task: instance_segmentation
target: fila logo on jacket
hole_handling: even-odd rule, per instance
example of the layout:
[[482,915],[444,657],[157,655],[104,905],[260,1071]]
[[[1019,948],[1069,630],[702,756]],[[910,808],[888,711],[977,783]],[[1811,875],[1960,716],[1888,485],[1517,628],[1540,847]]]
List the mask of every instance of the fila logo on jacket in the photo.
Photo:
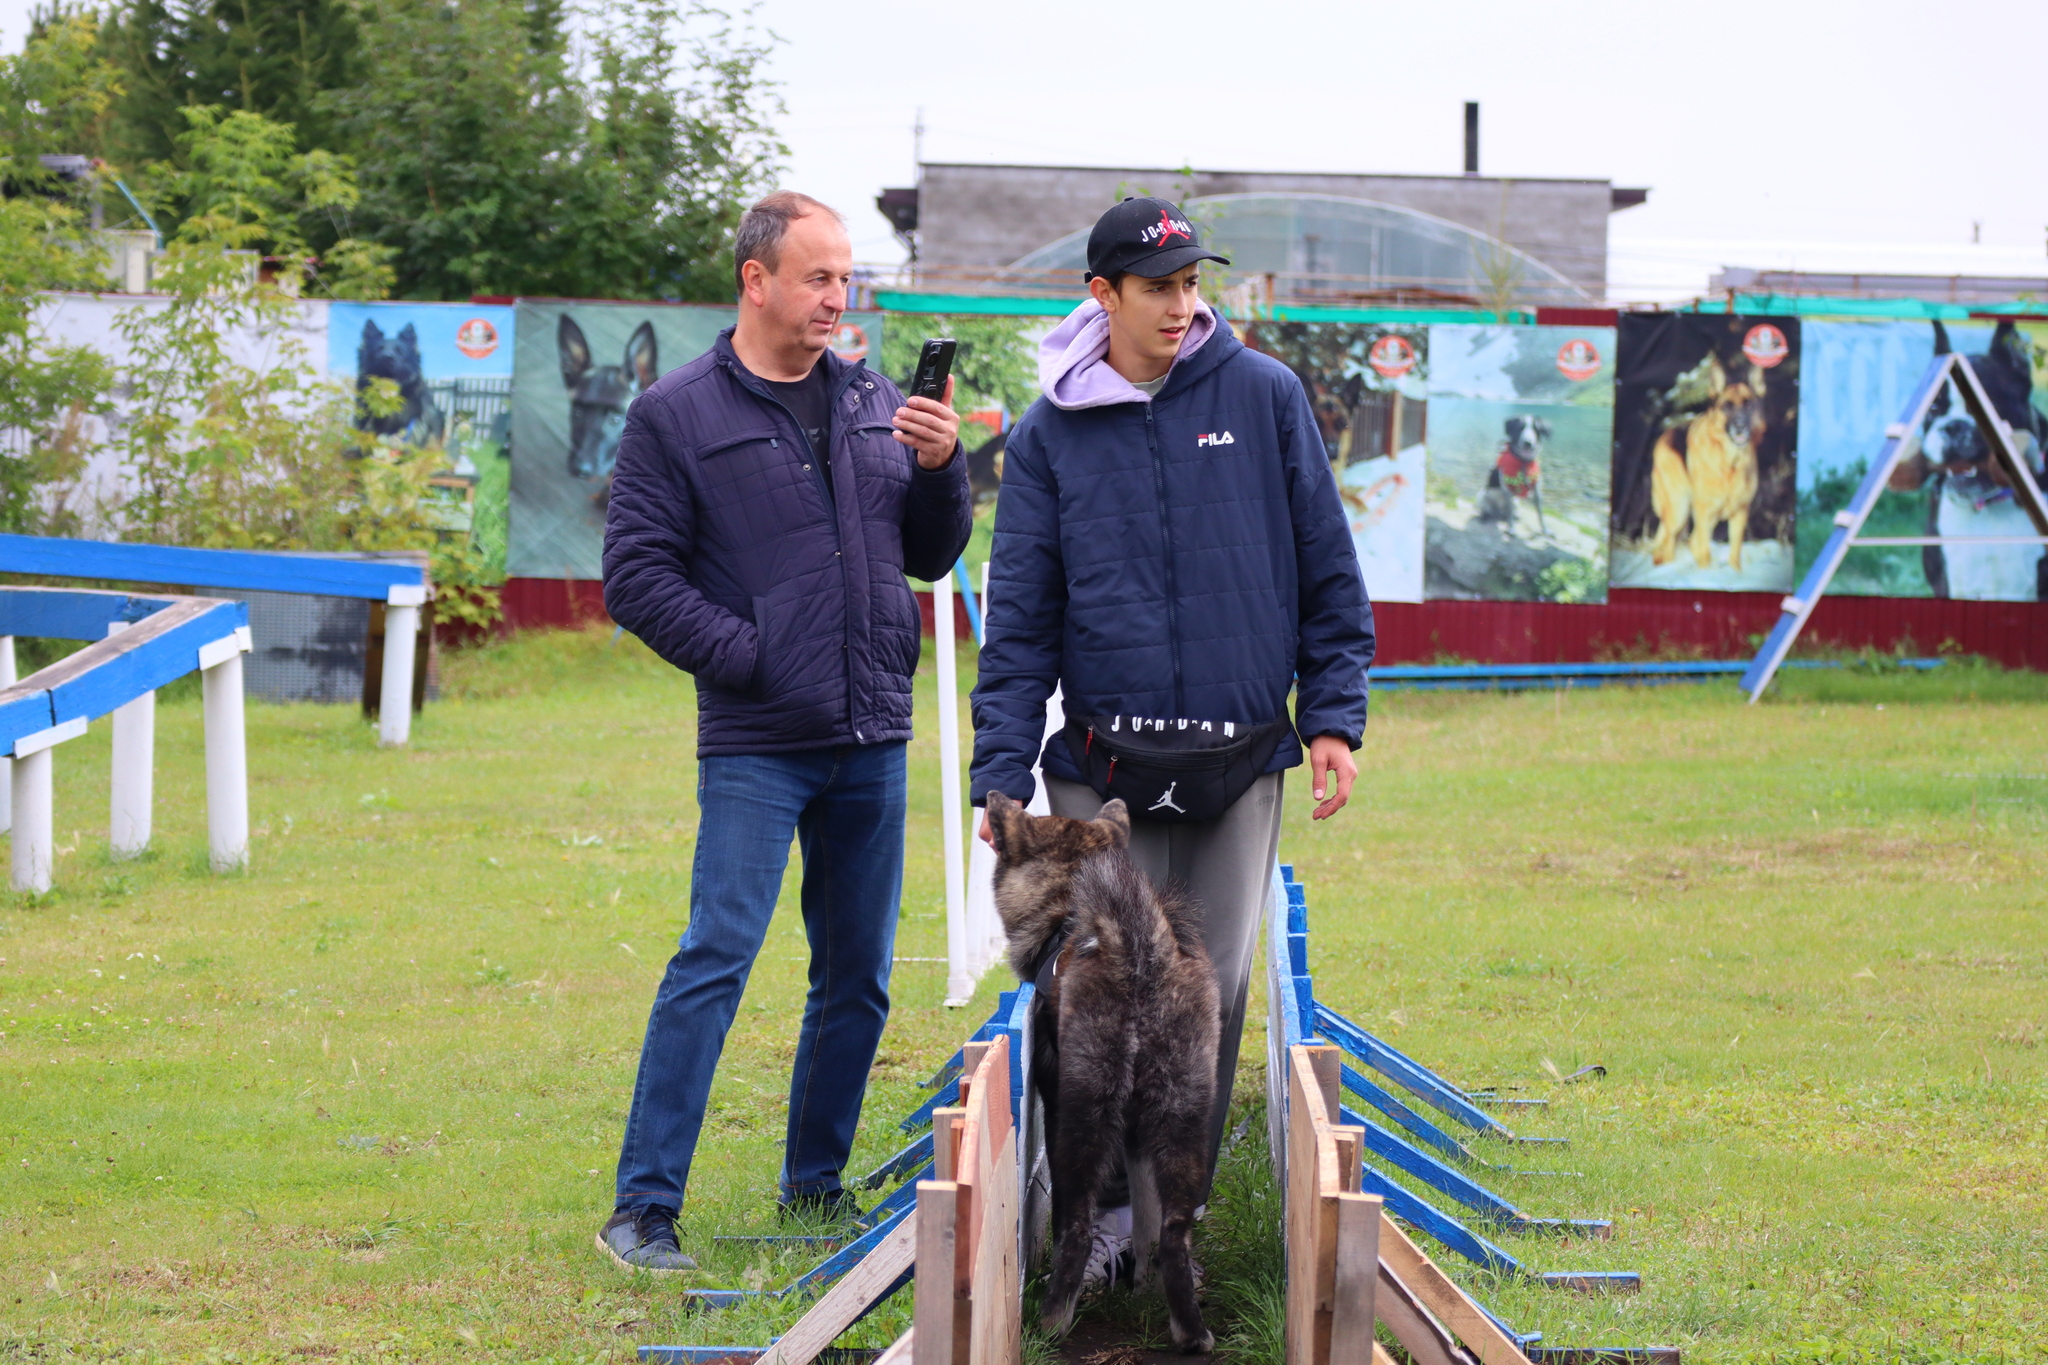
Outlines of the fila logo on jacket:
[[1220,434],[1212,433],[1198,435],[1197,442],[1198,447],[1234,444],[1234,436],[1228,430]]

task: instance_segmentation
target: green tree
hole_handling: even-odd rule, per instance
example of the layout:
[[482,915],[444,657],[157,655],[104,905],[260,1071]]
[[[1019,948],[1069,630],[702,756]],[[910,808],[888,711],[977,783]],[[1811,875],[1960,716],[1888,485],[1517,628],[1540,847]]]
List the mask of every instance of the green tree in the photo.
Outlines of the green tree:
[[322,97],[341,143],[361,168],[363,232],[398,252],[397,293],[410,298],[466,298],[474,292],[722,301],[730,298],[730,234],[745,203],[771,185],[785,151],[767,122],[781,107],[763,72],[766,43],[700,3],[623,5],[585,15],[586,46],[572,51],[560,8],[549,0],[464,0],[427,6],[408,0],[364,0],[362,36],[367,81]]
[[22,53],[0,59],[0,174],[9,192],[0,198],[0,530],[35,533],[73,531],[80,521],[72,495],[90,449],[91,417],[106,411],[111,374],[106,362],[89,348],[58,344],[48,337],[36,317],[43,290],[104,288],[108,265],[89,232],[87,187],[62,181],[42,168],[38,155],[75,148],[103,120],[119,86],[110,68],[95,56],[96,23],[89,14],[40,14]]
[[[145,190],[178,224],[174,240],[202,249],[252,251],[267,257],[291,293],[310,286],[316,292],[347,298],[385,298],[391,283],[390,250],[348,235],[351,211],[360,199],[348,160],[323,150],[297,154],[294,128],[253,113],[202,106],[178,110],[188,127],[176,140],[184,170],[156,164],[144,182]],[[316,258],[312,241],[316,236],[328,239],[324,257]]]
[[123,71],[125,89],[109,139],[98,152],[121,165],[179,161],[178,139],[186,131],[179,110],[214,105],[228,112],[248,112],[294,128],[301,151],[334,146],[317,101],[322,91],[353,85],[360,76],[357,16],[346,0],[126,0],[115,7],[103,35],[105,50]]

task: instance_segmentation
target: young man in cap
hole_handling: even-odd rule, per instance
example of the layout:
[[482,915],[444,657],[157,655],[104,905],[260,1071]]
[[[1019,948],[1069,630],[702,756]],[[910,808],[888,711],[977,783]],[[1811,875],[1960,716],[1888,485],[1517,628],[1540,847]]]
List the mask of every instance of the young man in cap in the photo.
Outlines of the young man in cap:
[[[1160,198],[1127,198],[1094,226],[1088,245],[1089,297],[1040,346],[1041,396],[1009,435],[991,559],[986,634],[973,701],[976,738],[971,791],[977,805],[994,789],[1028,803],[1041,760],[1052,813],[1092,819],[1103,803],[1062,734],[1045,739],[1046,702],[1059,687],[1068,718],[1133,717],[1213,724],[1215,733],[1264,728],[1274,746],[1247,789],[1212,820],[1166,823],[1133,800],[1131,854],[1156,885],[1177,884],[1200,905],[1221,1003],[1216,1102],[1209,1132],[1211,1173],[1227,1115],[1257,934],[1269,896],[1282,810],[1282,774],[1308,754],[1315,819],[1328,819],[1348,803],[1367,716],[1367,670],[1375,653],[1372,613],[1320,431],[1300,382],[1283,364],[1245,348],[1199,294],[1200,262],[1229,262],[1206,248],[1181,208]],[[1129,1257],[1130,1209],[1107,1194],[1086,1282],[1111,1282]],[[1161,816],[1172,816],[1176,794],[1146,791]],[[1112,769],[1106,785],[1118,796],[1128,779]],[[1291,687],[1297,699],[1291,726],[1285,708]]]

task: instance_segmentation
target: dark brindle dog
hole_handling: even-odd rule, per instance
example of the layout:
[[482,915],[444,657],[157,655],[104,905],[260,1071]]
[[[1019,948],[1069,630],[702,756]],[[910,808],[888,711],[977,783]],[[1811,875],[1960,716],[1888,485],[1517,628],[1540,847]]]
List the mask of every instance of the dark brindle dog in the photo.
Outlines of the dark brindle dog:
[[1213,1345],[1196,1300],[1190,1233],[1205,1184],[1219,1027],[1218,990],[1195,909],[1178,897],[1159,895],[1129,857],[1130,822],[1124,802],[1112,799],[1093,821],[1031,816],[1002,793],[990,793],[986,807],[997,858],[993,896],[1006,929],[1010,963],[1022,979],[1039,981],[1042,1003],[1034,1022],[1034,1072],[1044,1108],[1052,1186],[1053,1267],[1043,1314],[1045,1328],[1061,1335],[1072,1325],[1101,1191],[1121,1158],[1132,1193],[1137,1280],[1148,1283],[1155,1260],[1169,1310],[1172,1340],[1184,1353],[1206,1353]]

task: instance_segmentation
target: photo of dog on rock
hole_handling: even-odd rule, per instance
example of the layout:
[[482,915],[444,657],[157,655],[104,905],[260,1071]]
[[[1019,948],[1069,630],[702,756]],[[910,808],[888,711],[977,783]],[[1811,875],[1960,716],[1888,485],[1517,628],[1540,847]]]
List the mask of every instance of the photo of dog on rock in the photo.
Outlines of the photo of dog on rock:
[[1186,900],[1158,892],[1129,856],[1130,820],[1123,800],[1110,800],[1093,821],[1033,816],[1001,792],[990,792],[986,810],[996,857],[994,900],[1006,933],[1009,962],[1021,980],[1036,981],[1040,998],[1033,1024],[1033,1076],[1043,1109],[1051,1185],[1051,1270],[1041,1317],[1048,1332],[1063,1336],[1073,1324],[1100,1196],[1120,1172],[1129,1180],[1136,1284],[1141,1291],[1155,1283],[1164,1292],[1172,1341],[1185,1354],[1207,1353],[1215,1344],[1200,1310],[1191,1234],[1207,1180],[1207,1135],[1214,1102],[1219,1020],[1218,986],[1203,944],[1200,916]]
[[1614,335],[1612,328],[1438,324],[1430,328],[1429,428],[1425,498],[1424,594],[1433,599],[1590,603],[1605,600],[1609,479],[1611,466]]
[[1629,314],[1621,316],[1613,450],[1612,583],[1618,587],[1787,592],[1793,587],[1800,326],[1798,318],[1702,314]]

